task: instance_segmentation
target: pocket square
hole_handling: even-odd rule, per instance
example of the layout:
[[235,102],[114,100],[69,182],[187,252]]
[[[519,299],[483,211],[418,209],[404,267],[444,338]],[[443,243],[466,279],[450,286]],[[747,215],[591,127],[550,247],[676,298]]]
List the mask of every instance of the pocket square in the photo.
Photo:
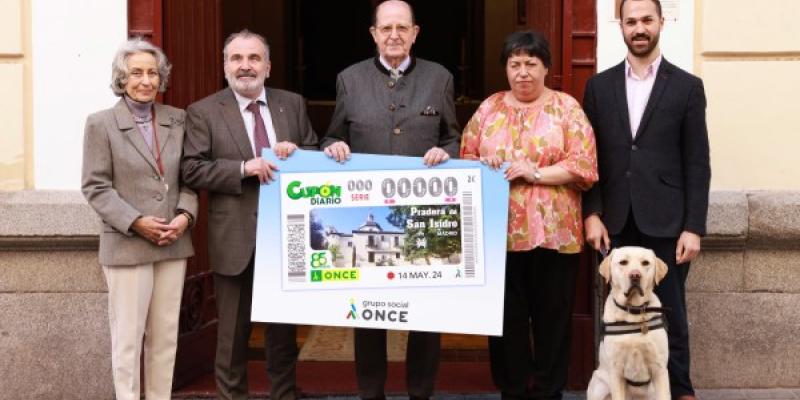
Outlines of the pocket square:
[[441,114],[436,110],[436,109],[431,106],[427,106],[420,114],[420,115],[427,116],[437,116]]

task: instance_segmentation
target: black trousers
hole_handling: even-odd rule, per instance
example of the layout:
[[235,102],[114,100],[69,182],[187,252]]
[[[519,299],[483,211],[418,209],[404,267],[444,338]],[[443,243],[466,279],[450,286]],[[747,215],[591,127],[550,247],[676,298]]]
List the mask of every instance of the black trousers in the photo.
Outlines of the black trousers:
[[690,377],[690,359],[689,338],[685,294],[685,287],[691,263],[676,265],[676,256],[677,238],[658,238],[649,236],[640,232],[631,213],[623,230],[618,234],[610,236],[612,248],[627,246],[639,246],[652,249],[659,258],[667,264],[668,268],[667,276],[655,287],[655,292],[664,307],[671,309],[666,314],[668,325],[669,356],[668,367],[672,397],[676,398],[682,395],[694,394],[693,386]]
[[[242,274],[233,277],[214,273],[214,282],[218,316],[218,331],[215,364],[215,378],[219,398],[227,400],[243,400],[248,398],[247,365],[248,347],[251,330],[251,305],[253,285],[253,259]],[[287,324],[268,324],[265,340],[265,352],[267,373],[271,382],[270,398],[276,400],[293,400],[299,398],[296,386],[296,364],[298,353],[296,342],[296,326]]]
[[[503,399],[561,399],[566,383],[570,355],[571,333],[571,315],[579,262],[579,254],[561,254],[553,250],[539,248],[529,251],[507,253],[503,332],[503,337],[489,337],[490,358],[493,381],[500,390]],[[531,334],[533,338],[533,353],[531,347]]]
[[[363,399],[372,399],[385,397],[384,389],[387,376],[386,330],[374,329],[356,328],[354,334],[355,361],[359,395]],[[408,343],[406,353],[406,377],[408,393],[410,397],[428,398],[433,394],[434,386],[438,370],[440,355],[440,333],[410,331],[408,337]]]

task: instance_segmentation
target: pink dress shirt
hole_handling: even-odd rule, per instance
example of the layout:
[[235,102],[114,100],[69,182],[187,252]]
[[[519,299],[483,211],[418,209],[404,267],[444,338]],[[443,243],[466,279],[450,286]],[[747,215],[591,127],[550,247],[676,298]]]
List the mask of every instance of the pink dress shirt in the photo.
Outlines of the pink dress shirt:
[[648,67],[644,77],[639,77],[634,73],[630,64],[626,57],[625,64],[626,90],[628,110],[631,130],[631,134],[635,138],[636,134],[653,87],[662,58],[660,54]]

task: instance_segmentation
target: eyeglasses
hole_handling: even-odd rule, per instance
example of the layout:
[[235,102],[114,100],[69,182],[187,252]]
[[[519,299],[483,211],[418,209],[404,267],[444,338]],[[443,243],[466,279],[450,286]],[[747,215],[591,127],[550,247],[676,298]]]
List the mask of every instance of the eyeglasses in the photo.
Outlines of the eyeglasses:
[[395,25],[386,25],[374,27],[373,28],[383,35],[391,35],[394,31],[399,35],[406,35],[410,33],[412,29],[412,26],[403,24],[397,24]]

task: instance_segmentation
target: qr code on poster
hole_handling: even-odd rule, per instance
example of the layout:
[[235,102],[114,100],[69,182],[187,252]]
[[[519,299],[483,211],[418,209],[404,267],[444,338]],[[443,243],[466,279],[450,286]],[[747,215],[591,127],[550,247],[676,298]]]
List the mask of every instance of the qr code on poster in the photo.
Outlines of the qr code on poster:
[[306,277],[306,272],[305,251],[306,247],[305,242],[305,233],[306,229],[305,222],[305,214],[292,214],[287,216],[287,231],[288,235],[287,246],[288,276],[290,281],[305,281]]

